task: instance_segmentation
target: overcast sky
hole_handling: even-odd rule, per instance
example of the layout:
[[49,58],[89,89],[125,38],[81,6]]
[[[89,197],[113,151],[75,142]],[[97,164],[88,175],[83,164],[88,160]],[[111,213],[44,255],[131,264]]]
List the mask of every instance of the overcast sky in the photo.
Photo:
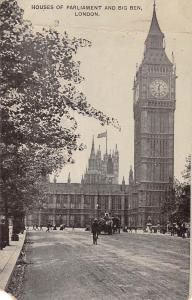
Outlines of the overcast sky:
[[[71,172],[72,182],[79,182],[85,170],[90,152],[92,138],[94,134],[96,147],[100,144],[103,151],[105,147],[105,139],[96,139],[97,134],[107,129],[109,149],[114,149],[117,143],[120,154],[120,183],[124,174],[127,183],[130,165],[134,164],[133,155],[134,151],[133,146],[134,137],[133,126],[133,82],[137,63],[141,62],[143,56],[144,42],[148,32],[152,16],[153,0],[120,0],[116,1],[98,0],[93,1],[87,0],[43,1],[19,0],[20,5],[25,9],[25,18],[30,19],[37,29],[43,26],[54,26],[55,20],[59,20],[58,31],[66,31],[72,36],[87,38],[92,42],[92,48],[81,48],[76,58],[81,61],[81,73],[86,79],[78,88],[85,93],[89,102],[103,112],[118,119],[122,128],[121,132],[112,127],[101,127],[98,121],[85,117],[77,117],[79,125],[78,131],[81,135],[81,141],[87,145],[87,149],[74,155],[76,164],[65,166],[58,178],[58,182],[66,182],[68,173]],[[191,150],[192,79],[191,71],[192,61],[191,49],[192,41],[192,24],[191,19],[192,1],[186,0],[157,0],[157,16],[161,30],[165,33],[167,55],[171,58],[172,50],[174,53],[178,76],[176,88],[175,137],[175,176],[180,178],[185,162],[185,157]],[[102,9],[106,5],[120,5],[124,6],[137,5],[143,8],[138,11],[125,10],[121,11],[101,9],[100,16],[90,17],[74,17],[74,11],[65,9],[68,4],[75,5],[102,5]],[[32,4],[44,4],[63,5],[63,9],[35,10],[30,9]]]

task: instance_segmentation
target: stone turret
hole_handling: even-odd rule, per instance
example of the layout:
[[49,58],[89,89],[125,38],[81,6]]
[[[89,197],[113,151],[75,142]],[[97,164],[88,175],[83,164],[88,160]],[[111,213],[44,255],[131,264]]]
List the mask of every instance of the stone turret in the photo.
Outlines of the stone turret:
[[88,169],[86,169],[86,171],[84,175],[84,183],[94,184],[98,183],[109,184],[117,184],[118,182],[119,170],[119,153],[117,149],[117,144],[115,151],[114,150],[112,155],[110,150],[110,154],[105,153],[102,158],[101,152],[100,145],[97,151],[95,151],[95,146],[94,139],[93,137],[90,157],[88,163]]
[[117,143],[116,145],[113,157],[114,171],[114,178],[115,176],[114,181],[114,183],[118,184],[116,183],[118,183],[119,171],[119,152],[117,148]]
[[71,178],[70,173],[69,171],[67,182],[68,183],[70,184],[71,182]]
[[130,167],[129,176],[129,185],[132,185],[134,182],[133,173],[132,166]]

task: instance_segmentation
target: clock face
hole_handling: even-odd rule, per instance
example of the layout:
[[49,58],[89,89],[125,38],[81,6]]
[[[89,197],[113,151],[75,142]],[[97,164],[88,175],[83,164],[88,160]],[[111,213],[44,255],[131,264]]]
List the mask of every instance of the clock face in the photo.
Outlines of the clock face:
[[161,98],[166,96],[168,93],[168,86],[166,82],[160,79],[156,79],[152,81],[150,85],[150,91],[152,95],[152,96],[157,97],[155,98],[161,97]]

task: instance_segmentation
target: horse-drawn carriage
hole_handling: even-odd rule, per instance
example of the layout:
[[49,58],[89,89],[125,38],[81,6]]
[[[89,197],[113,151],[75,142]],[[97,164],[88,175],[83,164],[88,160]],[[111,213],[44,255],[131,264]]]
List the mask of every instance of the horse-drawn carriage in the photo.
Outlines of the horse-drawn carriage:
[[121,228],[120,219],[118,217],[114,217],[104,216],[103,218],[99,218],[98,223],[99,232],[102,233],[111,235],[117,232],[120,233],[120,226]]

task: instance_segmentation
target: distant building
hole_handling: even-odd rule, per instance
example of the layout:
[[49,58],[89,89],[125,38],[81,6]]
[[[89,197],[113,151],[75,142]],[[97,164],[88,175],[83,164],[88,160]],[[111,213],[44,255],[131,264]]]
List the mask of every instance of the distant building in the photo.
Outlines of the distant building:
[[90,224],[92,218],[104,216],[106,213],[117,216],[121,219],[121,223],[125,224],[125,213],[126,203],[128,203],[127,195],[128,185],[125,185],[125,179],[122,180],[122,184],[118,184],[119,168],[119,153],[116,146],[115,150],[111,154],[106,153],[102,156],[100,148],[95,152],[95,145],[93,140],[88,166],[83,177],[82,178],[81,183],[72,183],[70,173],[69,174],[66,183],[57,183],[55,177],[53,183],[47,183],[47,192],[46,201],[43,207],[33,212],[33,214],[28,216],[27,221],[30,225],[41,223],[45,225],[49,222],[53,224],[65,224],[68,226],[72,226],[72,225],[84,227]]
[[166,196],[174,177],[174,117],[175,105],[176,69],[173,61],[170,61],[165,52],[164,36],[157,21],[155,5],[154,6],[152,20],[148,35],[145,42],[145,47],[144,56],[141,64],[137,69],[136,75],[134,81],[134,101],[133,105],[134,115],[134,171],[130,168],[128,183],[127,185],[123,177],[122,184],[118,184],[119,170],[119,153],[116,146],[115,150],[111,153],[106,153],[102,156],[100,148],[96,151],[93,139],[92,146],[87,168],[82,178],[81,183],[71,183],[70,173],[66,183],[49,183],[47,193],[47,201],[43,209],[28,217],[28,222],[34,223],[39,222],[45,224],[49,221],[53,223],[64,223],[68,225],[85,226],[89,224],[91,218],[103,215],[107,212],[112,215],[116,215],[120,217],[122,225],[135,226],[142,228],[150,220],[154,225],[161,221],[160,211],[162,202]]
[[95,152],[95,149],[94,140],[93,138],[90,157],[88,161],[88,167],[83,177],[82,176],[82,181],[83,183],[92,184],[118,184],[119,168],[119,153],[117,149],[117,145],[116,144],[116,148],[111,154],[105,153],[102,158],[100,147],[99,145],[99,149]]

